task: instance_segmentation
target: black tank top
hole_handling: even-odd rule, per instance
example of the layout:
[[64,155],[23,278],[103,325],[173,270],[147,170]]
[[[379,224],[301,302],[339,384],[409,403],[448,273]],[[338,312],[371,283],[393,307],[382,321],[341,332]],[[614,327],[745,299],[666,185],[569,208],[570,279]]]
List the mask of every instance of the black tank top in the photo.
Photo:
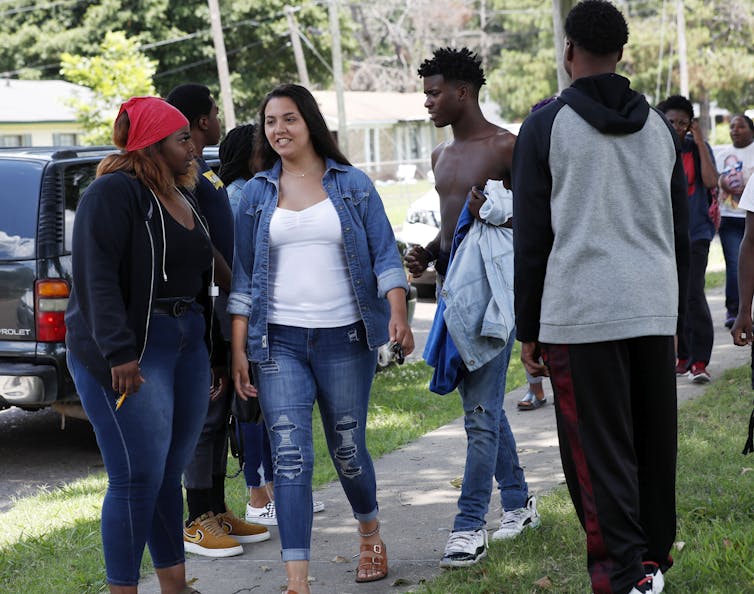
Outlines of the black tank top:
[[198,297],[203,287],[203,281],[202,276],[211,266],[213,256],[211,244],[201,224],[193,214],[194,228],[190,231],[176,221],[164,207],[162,213],[164,218],[165,240],[165,271],[168,281],[164,280],[162,268],[158,270],[157,298],[192,297]]

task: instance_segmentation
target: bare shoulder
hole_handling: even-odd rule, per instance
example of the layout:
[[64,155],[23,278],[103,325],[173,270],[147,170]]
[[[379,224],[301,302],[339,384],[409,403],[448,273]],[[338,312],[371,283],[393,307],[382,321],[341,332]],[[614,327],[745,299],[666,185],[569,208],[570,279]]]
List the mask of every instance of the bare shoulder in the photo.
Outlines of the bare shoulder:
[[516,136],[506,129],[495,126],[496,132],[495,134],[491,136],[491,144],[496,153],[501,154],[512,154],[513,149],[516,141]]

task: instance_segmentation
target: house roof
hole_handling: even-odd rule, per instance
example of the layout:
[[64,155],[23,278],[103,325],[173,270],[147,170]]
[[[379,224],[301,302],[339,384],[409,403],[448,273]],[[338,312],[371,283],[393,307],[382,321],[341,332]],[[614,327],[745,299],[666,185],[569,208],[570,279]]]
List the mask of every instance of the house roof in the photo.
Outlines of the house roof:
[[[424,106],[425,98],[424,93],[374,92],[345,91],[344,96],[347,127],[354,128],[391,124],[402,121],[410,121],[425,122],[429,121],[427,111]],[[330,130],[337,130],[338,124],[337,98],[335,91],[312,91]],[[521,124],[505,123],[499,116],[500,107],[495,103],[488,101],[481,104],[482,113],[490,122],[506,128],[516,134]]]
[[[382,124],[392,124],[398,121],[428,121],[428,115],[424,105],[425,98],[423,93],[374,92],[346,91],[344,95],[346,118],[346,122],[349,127],[357,127],[372,126]],[[335,91],[312,91],[314,96],[330,129],[337,129],[338,123],[337,99]]]
[[76,115],[72,107],[66,104],[68,99],[76,96],[84,98],[91,96],[91,91],[85,87],[60,80],[32,80],[0,79],[0,123],[76,122]]

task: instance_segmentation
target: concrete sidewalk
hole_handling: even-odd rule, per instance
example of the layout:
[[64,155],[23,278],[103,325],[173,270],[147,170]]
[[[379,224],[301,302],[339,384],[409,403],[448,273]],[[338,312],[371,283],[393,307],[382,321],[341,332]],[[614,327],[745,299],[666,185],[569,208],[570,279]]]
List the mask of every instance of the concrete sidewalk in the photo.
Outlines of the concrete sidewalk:
[[[413,591],[424,580],[431,580],[440,573],[439,562],[454,518],[459,491],[450,485],[451,479],[462,475],[465,457],[465,435],[461,418],[432,432],[375,462],[383,537],[387,549],[390,571],[387,579],[370,584],[354,583],[356,563],[352,556],[359,551],[356,525],[340,485],[336,483],[316,492],[316,498],[326,503],[326,510],[314,516],[311,570],[313,594],[366,594]],[[286,581],[279,550],[280,544],[276,528],[271,528],[272,538],[267,542],[245,546],[244,555],[220,560],[191,555],[187,559],[187,576],[203,594],[228,594],[246,592],[276,594],[284,588]],[[550,386],[545,381],[548,405],[536,411],[519,412],[515,405],[525,392],[525,387],[507,393],[504,407],[516,438],[531,493],[540,495],[564,482],[560,461]],[[724,300],[721,288],[707,292],[715,326],[715,345],[709,369],[715,380],[724,369],[744,365],[749,361],[749,349],[735,347],[723,323]],[[687,378],[680,378],[678,384],[679,403],[701,394],[707,387],[694,385]],[[488,514],[488,528],[496,528],[500,517],[499,497],[495,489]],[[141,584],[140,593],[160,594],[155,576],[151,575]],[[742,419],[740,430],[743,445],[745,427]],[[441,397],[428,392],[427,398]]]

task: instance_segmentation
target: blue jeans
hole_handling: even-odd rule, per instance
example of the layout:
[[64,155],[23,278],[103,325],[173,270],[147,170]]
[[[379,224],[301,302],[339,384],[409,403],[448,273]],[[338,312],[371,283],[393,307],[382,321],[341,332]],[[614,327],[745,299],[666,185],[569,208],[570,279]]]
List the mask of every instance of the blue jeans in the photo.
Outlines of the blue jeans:
[[745,226],[745,218],[722,216],[718,232],[724,256],[726,268],[725,299],[725,304],[728,317],[736,317],[738,313],[739,301],[737,276],[739,249],[743,237]]
[[177,319],[164,314],[152,314],[146,348],[140,364],[145,383],[115,411],[116,393],[96,380],[69,350],[68,365],[85,411],[93,426],[108,476],[108,485],[102,508],[101,528],[108,584],[123,586],[137,586],[144,545],[148,544],[155,568],[165,568],[184,563],[181,475],[194,450],[207,413],[210,374],[208,353],[203,339],[204,321],[201,312],[192,310]]
[[528,496],[528,488],[517,456],[516,445],[503,405],[508,365],[516,334],[511,333],[505,349],[487,364],[466,376],[459,386],[464,412],[464,420],[467,437],[467,453],[461,494],[458,501],[459,512],[455,518],[453,531],[469,531],[484,528],[486,524],[485,516],[488,510],[493,476],[497,479],[503,510],[511,510],[524,507]]
[[243,437],[244,459],[243,471],[247,487],[252,488],[257,488],[273,480],[272,473],[272,464],[270,442],[264,422],[257,423],[239,423],[239,429]]
[[255,373],[261,406],[269,434],[273,459],[275,502],[282,549],[282,561],[309,560],[312,519],[312,475],[314,460],[312,429],[312,412],[315,399],[318,404],[330,455],[355,517],[358,521],[368,521],[377,517],[376,482],[373,463],[366,447],[365,432],[370,391],[377,360],[377,351],[369,351],[363,323],[359,321],[346,327],[311,329],[278,325],[268,325],[270,359],[256,364]]

